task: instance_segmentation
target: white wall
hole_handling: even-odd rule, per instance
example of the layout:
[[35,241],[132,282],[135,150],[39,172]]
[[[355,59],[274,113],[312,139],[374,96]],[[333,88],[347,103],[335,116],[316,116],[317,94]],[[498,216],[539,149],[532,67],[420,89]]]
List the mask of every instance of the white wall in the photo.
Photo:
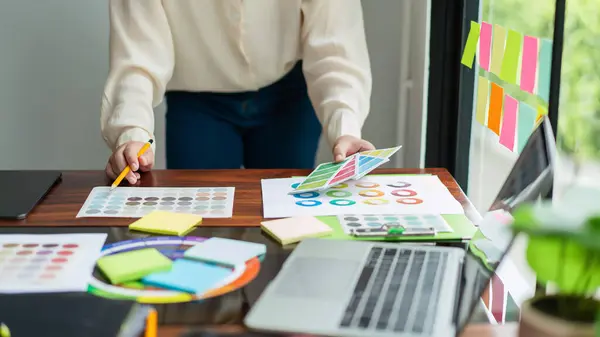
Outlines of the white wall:
[[[0,12],[0,169],[102,169],[109,154],[100,135],[99,126],[99,107],[101,94],[108,69],[108,21],[107,2],[94,0],[20,0],[3,3]],[[395,146],[405,135],[397,132],[400,82],[417,76],[417,80],[409,82],[421,85],[424,63],[419,53],[425,46],[419,35],[407,44],[414,49],[403,57],[410,57],[407,66],[411,73],[400,74],[401,46],[411,34],[406,29],[425,31],[426,20],[402,20],[405,1],[412,2],[411,13],[423,15],[423,0],[401,0],[397,1],[363,1],[367,39],[370,50],[374,78],[371,114],[364,128],[363,136],[379,147]],[[409,115],[402,130],[421,130],[420,106],[410,103],[407,109]],[[164,144],[164,107],[158,107],[156,114],[157,143]],[[404,143],[404,152],[410,157],[420,152],[420,142],[413,133]],[[422,102],[422,87],[407,94],[411,102]],[[164,168],[164,147],[157,148],[157,167]],[[317,157],[321,162],[330,158],[329,148],[323,145]],[[403,166],[418,166],[419,162],[409,158]]]

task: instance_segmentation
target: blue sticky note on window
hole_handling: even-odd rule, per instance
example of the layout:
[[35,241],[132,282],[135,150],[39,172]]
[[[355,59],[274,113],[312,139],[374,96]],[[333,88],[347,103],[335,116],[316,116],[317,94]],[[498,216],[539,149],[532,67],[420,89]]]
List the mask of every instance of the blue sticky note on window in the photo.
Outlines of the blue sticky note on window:
[[245,264],[248,260],[266,253],[266,246],[262,244],[237,240],[214,237],[197,244],[193,247],[188,249],[184,254],[185,259],[186,258],[220,264],[228,266],[235,266],[241,264]]
[[551,71],[552,53],[552,41],[547,39],[541,39],[540,42],[539,61],[538,72],[538,76],[537,93],[545,102],[549,102],[550,86]]
[[182,259],[177,259],[174,262],[170,271],[153,273],[143,278],[142,283],[147,285],[185,292],[196,294],[202,294],[216,287],[234,272],[232,270],[225,267],[213,265],[201,262]]

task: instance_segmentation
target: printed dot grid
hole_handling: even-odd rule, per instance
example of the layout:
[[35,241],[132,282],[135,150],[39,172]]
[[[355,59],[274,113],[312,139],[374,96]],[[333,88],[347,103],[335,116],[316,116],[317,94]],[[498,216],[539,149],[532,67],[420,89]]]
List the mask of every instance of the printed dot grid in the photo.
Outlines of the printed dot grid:
[[453,232],[452,228],[447,223],[442,216],[430,214],[416,215],[374,215],[370,214],[368,215],[344,215],[338,216],[338,219],[343,228],[346,233],[350,233],[352,229],[369,228],[379,228],[384,225],[393,226],[403,225],[407,228],[422,229],[431,227],[435,228],[437,232]]

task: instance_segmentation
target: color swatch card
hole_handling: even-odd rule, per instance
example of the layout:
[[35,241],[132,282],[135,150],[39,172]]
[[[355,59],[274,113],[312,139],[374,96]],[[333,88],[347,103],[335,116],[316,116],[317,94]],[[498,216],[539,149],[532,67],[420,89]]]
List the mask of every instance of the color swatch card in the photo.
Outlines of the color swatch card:
[[0,235],[0,293],[29,293],[86,291],[88,286],[96,260],[100,255],[101,250],[107,236],[106,234],[50,234],[48,235]]
[[184,259],[176,259],[170,271],[153,273],[143,278],[142,282],[147,285],[201,295],[216,287],[234,273],[232,269],[196,261]]
[[195,226],[199,225],[202,221],[202,217],[198,215],[171,212],[167,211],[154,211],[152,212],[129,225],[129,229],[132,230],[156,234],[171,235],[182,236],[195,229]]
[[333,162],[321,164],[291,191],[289,193],[291,194],[304,192],[324,190],[351,179],[360,179],[378,167],[390,160],[388,159],[402,147],[398,147],[360,152],[351,156],[342,162],[338,163]]
[[333,232],[332,228],[314,217],[309,216],[295,217],[261,222],[261,229],[283,245],[299,242],[306,238],[322,237],[332,234]]
[[399,226],[409,229],[423,229],[434,228],[436,232],[453,232],[453,230],[441,215],[437,214],[405,215],[389,214],[377,215],[373,214],[361,215],[348,214],[346,215],[339,215],[338,219],[343,229],[346,234],[351,234],[352,230],[370,228],[380,228],[385,225],[390,227]]
[[403,176],[369,177],[355,181],[348,181],[324,191],[313,191],[293,194],[289,194],[303,179],[299,178],[267,179],[262,180],[263,214],[264,218],[279,218],[301,216],[322,216],[352,214],[464,214],[463,208],[438,178],[434,175],[409,175]]
[[78,214],[77,217],[110,217],[139,218],[157,210],[199,215],[206,218],[232,218],[235,188],[231,187],[174,188],[136,187],[119,187],[111,192],[109,187],[94,187]]
[[249,260],[255,257],[266,254],[266,246],[263,244],[223,238],[214,237],[197,244],[193,247],[187,250],[184,254],[185,258],[208,262],[233,267],[237,265],[244,264]]

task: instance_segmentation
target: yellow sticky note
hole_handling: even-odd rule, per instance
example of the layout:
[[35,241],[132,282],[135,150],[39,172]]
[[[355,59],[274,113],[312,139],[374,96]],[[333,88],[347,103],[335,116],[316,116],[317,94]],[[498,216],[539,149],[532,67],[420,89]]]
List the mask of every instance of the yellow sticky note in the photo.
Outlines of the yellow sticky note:
[[491,72],[497,75],[500,75],[502,65],[502,61],[504,53],[506,34],[506,30],[502,26],[495,24],[493,30],[492,53],[490,72]]
[[479,39],[480,33],[480,24],[471,20],[470,31],[465,44],[461,61],[462,64],[470,68],[472,67],[473,61],[475,56],[477,44]]
[[476,103],[476,119],[480,124],[485,126],[486,120],[486,114],[488,103],[489,90],[490,86],[489,84],[489,80],[479,75],[477,90]]
[[202,222],[202,217],[197,215],[177,213],[164,211],[153,211],[131,224],[128,229],[156,234],[173,235],[182,236],[192,231],[196,226]]
[[538,104],[537,109],[536,124],[539,124],[544,116],[548,114],[547,110],[542,106]]
[[306,238],[321,237],[332,234],[333,230],[327,225],[314,217],[308,216],[304,216],[302,217],[296,217],[267,221],[261,223],[261,228],[268,234],[283,245],[298,242]]

